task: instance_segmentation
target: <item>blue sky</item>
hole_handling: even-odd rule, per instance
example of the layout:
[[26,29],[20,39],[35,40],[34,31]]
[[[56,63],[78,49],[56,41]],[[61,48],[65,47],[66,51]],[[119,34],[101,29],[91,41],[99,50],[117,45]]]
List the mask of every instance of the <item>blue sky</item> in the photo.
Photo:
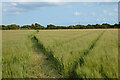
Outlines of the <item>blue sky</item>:
[[6,25],[11,24],[25,25],[29,24],[36,23],[36,22],[41,24],[41,25],[45,26],[49,24],[60,25],[66,25],[64,26],[80,24],[84,25],[89,24],[99,24],[106,23],[113,24],[118,23],[118,3],[116,2],[57,2],[21,2],[4,2],[2,5],[2,24]]

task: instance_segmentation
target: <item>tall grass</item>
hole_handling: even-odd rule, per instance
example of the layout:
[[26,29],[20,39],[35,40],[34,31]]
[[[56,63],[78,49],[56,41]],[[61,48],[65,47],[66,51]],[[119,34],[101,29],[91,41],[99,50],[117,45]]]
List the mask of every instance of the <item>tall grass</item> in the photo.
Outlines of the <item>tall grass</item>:
[[[32,44],[27,41],[27,37],[26,37],[27,35],[32,33],[33,32],[15,31],[3,31],[3,39],[2,37],[3,41],[2,43],[3,47],[3,51],[2,54],[3,52],[2,62],[3,60],[2,64],[3,62],[2,70],[3,76],[1,77],[6,78],[21,78],[26,77],[26,73],[25,75],[28,66],[30,65],[29,62],[30,64],[29,60],[30,61],[31,48],[29,47],[28,46],[29,46]],[[26,44],[30,43],[29,44],[27,47],[26,48]]]
[[105,29],[107,30],[72,30],[74,31],[68,30],[58,30],[60,31],[55,30],[51,31],[47,30],[43,31],[3,31],[3,43],[2,41],[3,47],[3,71],[2,69],[3,74],[3,78],[28,78],[26,77],[33,78],[58,78],[62,77],[67,78],[77,78],[114,78],[118,77],[117,72],[118,74],[118,66],[117,59],[118,53],[117,54],[118,45],[117,47],[118,42],[117,35],[117,31],[115,30],[109,30]]
[[2,79],[2,30],[0,30],[0,79]]
[[3,74],[2,77],[5,78],[43,78],[56,77],[60,77],[60,76],[54,68],[54,65],[48,61],[46,56],[44,56],[42,52],[37,52],[34,47],[33,49],[33,44],[31,40],[31,39],[27,36],[32,34],[32,36],[37,32],[35,31],[3,31],[3,43],[2,41],[3,49],[3,55],[2,62],[3,60],[2,65],[3,63],[2,74]]
[[[84,60],[84,64],[82,65],[79,64],[78,69],[77,67],[76,71],[79,77],[86,78],[118,78],[118,38],[117,34],[118,34],[117,30],[115,31],[106,31],[102,38],[100,38],[100,39],[96,44],[92,50],[91,50],[87,56],[83,58]],[[80,61],[79,63],[81,63]]]
[[[62,42],[64,39],[65,34],[69,37],[66,43],[63,42],[63,45],[61,42],[62,45],[54,45],[54,41],[56,43],[58,42],[59,44],[60,40],[60,39],[58,39],[59,35],[56,38],[57,32],[52,31],[54,32],[50,33],[52,32],[44,32],[44,35],[43,33],[42,35],[43,32],[39,32],[38,35],[36,35],[38,39],[43,45],[47,52],[52,52],[52,53],[57,60],[58,58],[58,60],[61,64],[62,66],[63,64],[62,69],[62,71],[65,77],[69,77],[72,76],[71,70],[73,69],[75,63],[79,60],[80,56],[83,57],[81,56],[85,54],[84,53],[89,47],[92,43],[102,32],[103,31],[90,31],[91,33],[90,35],[89,31],[81,31],[77,32],[77,36],[80,36],[76,38],[76,36],[74,37],[65,33],[61,31],[62,32],[59,32],[57,33],[61,35],[60,36]],[[89,32],[89,35],[83,36],[81,36],[86,34],[86,33],[88,34]],[[61,69],[60,65],[59,67]],[[50,37],[48,36],[51,35]],[[70,41],[71,40],[73,41]]]

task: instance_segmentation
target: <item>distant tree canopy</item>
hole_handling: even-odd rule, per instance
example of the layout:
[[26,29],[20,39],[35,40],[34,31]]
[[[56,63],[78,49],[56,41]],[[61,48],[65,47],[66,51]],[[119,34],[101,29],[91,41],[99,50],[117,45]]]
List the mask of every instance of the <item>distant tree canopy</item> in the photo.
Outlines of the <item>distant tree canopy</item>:
[[46,26],[48,27],[45,29],[67,29],[67,27],[65,26],[56,26],[51,24]]
[[52,24],[47,25],[47,27],[45,27],[37,23],[30,25],[26,25],[20,26],[15,24],[7,25],[8,26],[2,25],[2,30],[19,30],[23,29],[36,30],[49,29],[99,29],[112,28],[120,28],[120,24],[116,24],[112,25],[105,23],[101,25],[99,24],[93,25],[87,24],[89,25],[78,25],[80,24],[76,25],[64,26],[56,26]]
[[20,28],[23,29],[35,29],[36,30],[41,29],[45,29],[45,27],[40,25],[41,24],[36,23],[35,24],[29,25],[25,25]]
[[6,25],[8,26],[2,25],[2,30],[13,30],[20,29],[20,26],[15,24],[10,24],[12,25]]

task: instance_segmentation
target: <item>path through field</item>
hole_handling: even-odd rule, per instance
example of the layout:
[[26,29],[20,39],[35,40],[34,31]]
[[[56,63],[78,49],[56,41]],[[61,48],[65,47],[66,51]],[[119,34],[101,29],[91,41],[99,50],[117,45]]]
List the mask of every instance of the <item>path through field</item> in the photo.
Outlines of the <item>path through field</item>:
[[49,61],[47,56],[45,56],[43,52],[38,48],[35,47],[34,44],[28,36],[36,32],[37,31],[3,31],[3,58],[2,56],[3,60],[2,77],[5,78],[47,78],[51,77],[54,78],[61,77],[61,76],[58,72],[54,67],[55,67],[53,63]]
[[91,29],[86,30],[82,29],[84,30],[54,30],[34,31],[3,31],[3,77],[5,78],[16,77],[14,78],[18,77],[45,78],[62,78],[60,77],[69,78],[117,78],[118,76],[118,47],[118,33],[117,29],[95,29],[91,30]]

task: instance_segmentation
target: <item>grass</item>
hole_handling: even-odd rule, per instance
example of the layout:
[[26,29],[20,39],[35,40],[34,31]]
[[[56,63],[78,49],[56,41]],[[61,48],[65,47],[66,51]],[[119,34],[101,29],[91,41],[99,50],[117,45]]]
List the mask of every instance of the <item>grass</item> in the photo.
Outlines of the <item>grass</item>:
[[3,43],[2,41],[3,47],[3,71],[2,69],[3,74],[3,78],[54,78],[63,78],[61,77],[68,78],[114,78],[118,77],[118,61],[117,63],[118,57],[117,59],[118,53],[118,45],[117,47],[118,41],[118,37],[117,35],[118,33],[116,29],[102,29],[104,30],[99,29],[95,29],[91,30],[91,29],[86,30],[82,29],[84,30],[54,30],[34,31],[3,31]]
[[2,79],[2,30],[0,30],[0,79]]
[[4,78],[44,78],[49,77],[47,78],[52,77],[58,77],[60,76],[54,68],[54,65],[50,62],[48,61],[46,56],[41,52],[37,52],[33,47],[33,42],[32,44],[31,39],[28,38],[28,35],[30,35],[36,32],[34,31],[3,31],[3,55],[2,59],[3,57],[2,76]]
[[96,44],[94,48],[91,50],[87,56],[82,59],[84,59],[84,63],[83,65],[79,65],[77,69],[76,68],[77,73],[80,77],[89,78],[95,78],[93,77],[100,78],[118,78],[118,40],[117,31],[106,31],[104,35],[101,38]]
[[[38,34],[39,35],[36,35],[38,39],[39,40],[40,40],[42,44],[44,44],[45,49],[49,52],[53,52],[51,53],[55,55],[54,56],[60,63],[64,65],[63,70],[62,68],[65,77],[68,77],[72,74],[70,74],[75,62],[78,61],[79,57],[83,57],[82,56],[84,53],[89,47],[92,43],[92,41],[96,39],[96,37],[100,35],[102,31],[91,31],[81,30],[83,31],[74,32],[74,31],[72,32],[61,32],[63,31],[59,32],[61,31],[57,32],[44,32],[44,33],[43,35],[40,31]],[[58,38],[59,36],[60,34],[60,37],[63,41],[65,36],[66,37],[67,36],[67,39],[65,43]],[[56,43],[60,43],[58,42],[63,42],[63,44],[59,45],[54,45],[55,42]],[[74,36],[68,35],[68,33],[70,34],[73,33],[71,34],[76,35]],[[55,39],[50,39],[53,38]],[[53,41],[54,43],[52,43]],[[65,35],[62,35],[63,34]]]

